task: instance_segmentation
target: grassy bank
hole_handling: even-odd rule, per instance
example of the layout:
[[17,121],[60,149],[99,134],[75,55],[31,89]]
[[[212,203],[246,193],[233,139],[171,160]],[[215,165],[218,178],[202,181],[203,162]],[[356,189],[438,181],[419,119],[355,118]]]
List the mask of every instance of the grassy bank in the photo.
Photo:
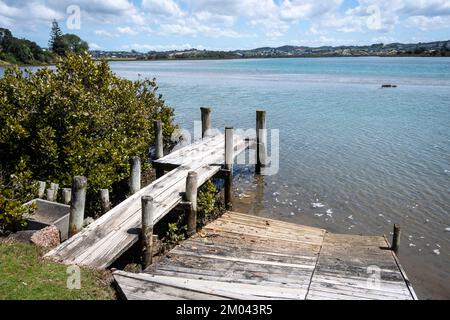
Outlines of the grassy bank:
[[0,241],[0,300],[32,300],[36,299],[55,300],[99,300],[114,299],[114,291],[110,285],[107,272],[85,268],[81,268],[81,289],[77,289],[71,290],[67,288],[67,266],[47,261],[42,258],[43,251],[34,245],[24,243]]
[[6,67],[11,65],[11,64],[2,60],[0,60],[0,67]]

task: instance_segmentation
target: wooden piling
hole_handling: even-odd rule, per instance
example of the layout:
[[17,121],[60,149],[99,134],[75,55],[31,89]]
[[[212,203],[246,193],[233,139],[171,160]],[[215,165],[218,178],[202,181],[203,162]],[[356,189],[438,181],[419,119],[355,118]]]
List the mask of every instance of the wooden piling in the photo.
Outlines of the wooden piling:
[[42,181],[38,181],[38,198],[42,199],[44,197],[46,190],[46,182]]
[[198,174],[194,171],[189,171],[186,182],[186,191],[185,196],[186,200],[189,204],[186,214],[187,224],[187,228],[188,237],[196,233],[197,223],[197,202],[198,180]]
[[131,169],[129,183],[130,190],[130,194],[134,194],[135,193],[141,189],[141,170],[140,159],[138,156],[134,156],[130,158]]
[[71,188],[63,188],[62,191],[62,200],[64,204],[68,205],[70,203],[71,199]]
[[234,142],[233,133],[234,131],[232,127],[225,127],[225,163],[223,172],[224,174],[224,178],[225,182],[224,189],[225,206],[227,210],[232,210],[232,179],[233,173],[234,151]]
[[153,223],[154,219],[153,210],[153,198],[150,196],[144,196],[141,198],[142,210],[142,222],[141,235],[142,255],[142,259],[144,268],[148,267],[152,263],[153,249]]
[[110,210],[111,206],[110,200],[109,197],[109,190],[107,189],[101,189],[100,192],[101,206],[102,214],[104,214]]
[[71,237],[77,233],[82,229],[84,219],[85,203],[86,197],[87,181],[86,177],[80,176],[75,176],[72,183],[72,188],[71,193],[72,197],[70,209],[69,222],[69,237]]
[[[156,160],[161,158],[164,157],[164,150],[163,137],[162,124],[161,120],[155,120],[154,123],[155,146],[155,158]],[[164,170],[161,166],[156,166],[155,169],[156,173],[156,177],[157,179],[164,175]]]
[[206,107],[200,107],[201,111],[202,131],[202,138],[206,137],[210,135],[211,127],[211,109]]
[[159,159],[163,157],[164,155],[163,139],[162,124],[161,120],[156,120],[155,122],[154,120],[154,124],[155,144],[155,159]]
[[261,169],[265,166],[266,162],[267,146],[267,140],[266,117],[266,111],[262,110],[257,110],[256,113],[256,159],[255,172],[260,175]]
[[55,202],[56,200],[56,190],[52,188],[47,188],[46,191],[46,198],[48,201]]
[[401,230],[399,225],[395,224],[394,225],[392,242],[392,246],[391,249],[397,254],[399,249],[400,243]]

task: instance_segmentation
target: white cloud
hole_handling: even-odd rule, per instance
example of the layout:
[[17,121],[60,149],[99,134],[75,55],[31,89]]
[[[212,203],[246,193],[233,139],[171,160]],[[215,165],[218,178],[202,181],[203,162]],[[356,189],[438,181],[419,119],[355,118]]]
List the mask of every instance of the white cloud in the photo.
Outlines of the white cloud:
[[126,27],[117,27],[116,29],[119,34],[128,35],[136,35],[138,32],[130,27],[128,26]]
[[94,50],[99,50],[103,48],[95,43],[89,43],[88,46],[89,44],[89,49]]
[[142,7],[151,13],[158,15],[160,15],[172,17],[181,17],[185,15],[176,2],[172,0],[143,0],[142,3]]
[[415,16],[409,17],[406,21],[408,26],[412,27],[416,27],[424,31],[446,28],[450,27],[450,15],[448,16],[436,16],[432,17],[422,16]]
[[212,25],[220,25],[228,27],[232,27],[237,19],[235,16],[218,14],[215,14],[208,11],[199,11],[201,12],[194,13],[194,18],[203,23],[209,24]]
[[108,31],[104,30],[95,30],[94,33],[96,35],[106,37],[112,37],[117,36],[112,33]]

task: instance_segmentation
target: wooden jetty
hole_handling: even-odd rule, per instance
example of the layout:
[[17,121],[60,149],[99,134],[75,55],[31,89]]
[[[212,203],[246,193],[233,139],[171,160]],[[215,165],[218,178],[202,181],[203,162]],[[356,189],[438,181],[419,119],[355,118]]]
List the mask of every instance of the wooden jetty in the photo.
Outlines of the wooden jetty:
[[122,297],[128,299],[259,299],[385,299],[392,300],[397,299],[408,300],[417,299],[415,293],[388,242],[384,237],[333,234],[320,229],[233,212],[226,212],[222,217],[206,226],[199,232],[173,249],[158,262],[150,266],[142,273],[130,273],[119,270],[112,272]]
[[[188,173],[194,170],[198,175],[198,185],[200,186],[219,172],[225,161],[224,140],[224,133],[213,137],[209,137],[174,152],[158,161],[174,166],[173,170],[159,178],[149,185],[143,188],[109,211],[84,229],[48,253],[46,257],[65,264],[71,264],[84,265],[99,268],[106,268],[135,243],[139,240],[141,221],[141,197],[150,195],[154,200],[154,224],[182,202]],[[233,135],[235,157],[247,148],[251,147],[253,142],[240,136]]]
[[[384,237],[333,234],[320,229],[264,218],[232,212],[232,171],[234,158],[249,147],[256,150],[255,173],[265,172],[267,153],[266,119],[264,111],[256,111],[256,139],[234,135],[233,128],[226,128],[224,134],[211,135],[210,109],[202,107],[202,139],[164,156],[161,121],[155,122],[156,159],[153,164],[157,172],[157,180],[141,189],[140,182],[140,160],[136,156],[132,158],[130,181],[131,196],[109,211],[109,190],[102,190],[102,207],[106,213],[83,230],[84,202],[87,181],[84,177],[75,177],[71,192],[72,197],[69,227],[73,236],[48,253],[45,257],[67,264],[84,265],[99,268],[107,268],[135,243],[141,239],[145,271],[138,274],[115,270],[112,274],[123,297],[129,299],[418,299],[395,255],[399,247],[400,229],[396,225],[392,247]],[[152,264],[153,226],[179,204],[186,212],[189,239],[181,243],[156,263]],[[225,203],[228,211],[223,216],[196,232],[197,188],[214,176],[224,179]]]

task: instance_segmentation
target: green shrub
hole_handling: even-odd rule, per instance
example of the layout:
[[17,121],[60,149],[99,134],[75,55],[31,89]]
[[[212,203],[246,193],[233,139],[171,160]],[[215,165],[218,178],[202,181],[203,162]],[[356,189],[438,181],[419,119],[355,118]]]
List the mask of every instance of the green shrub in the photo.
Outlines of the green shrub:
[[32,214],[36,207],[32,205],[28,206],[23,206],[23,203],[32,200],[37,191],[37,187],[36,183],[30,183],[31,179],[31,174],[30,170],[26,169],[24,161],[20,161],[16,168],[16,172],[7,178],[0,174],[0,234],[4,234],[7,231],[16,231],[21,229],[26,226],[25,215]]
[[197,208],[199,215],[203,216],[207,215],[213,211],[215,207],[215,203],[217,191],[217,189],[214,184],[211,180],[208,180],[205,184],[200,187],[197,199]]
[[185,215],[183,214],[181,215],[180,215],[177,221],[172,223],[168,223],[168,229],[165,237],[163,241],[166,247],[166,249],[172,247],[182,241],[186,239],[187,226],[185,224]]
[[62,186],[70,186],[74,175],[85,175],[88,180],[88,200],[95,198],[101,188],[112,189],[113,184],[129,177],[129,157],[135,155],[140,156],[144,167],[148,162],[148,148],[153,139],[153,120],[158,119],[162,120],[165,143],[169,144],[172,133],[176,127],[173,123],[173,109],[167,106],[161,96],[157,92],[158,86],[154,80],[146,80],[130,81],[116,76],[110,69],[106,61],[97,62],[87,55],[68,54],[66,58],[59,60],[54,71],[45,67],[33,73],[29,71],[22,71],[15,67],[7,69],[0,83],[0,165],[6,173],[11,173],[21,160],[30,171],[33,179],[54,182]]

